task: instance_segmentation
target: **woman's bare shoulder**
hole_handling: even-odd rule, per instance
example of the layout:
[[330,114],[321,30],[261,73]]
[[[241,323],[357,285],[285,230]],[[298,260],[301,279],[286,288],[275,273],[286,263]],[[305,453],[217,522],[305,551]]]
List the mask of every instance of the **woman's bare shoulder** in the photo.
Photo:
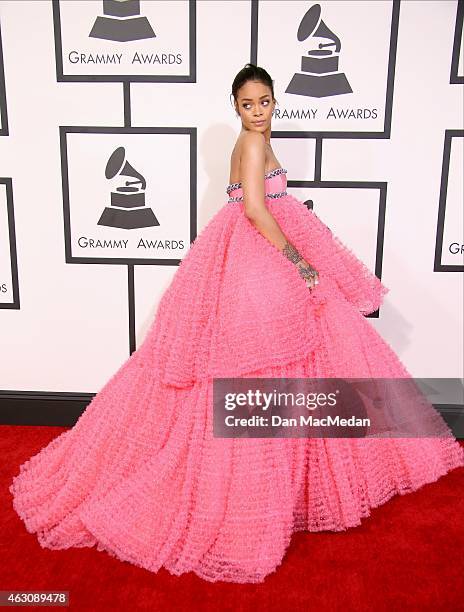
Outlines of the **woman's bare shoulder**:
[[251,154],[256,154],[260,155],[266,152],[266,145],[264,136],[262,133],[250,131],[245,131],[238,136],[234,151],[235,155],[238,160],[239,165],[244,153],[248,155]]
[[260,146],[261,144],[264,149],[265,143],[265,139],[264,134],[255,131],[247,130],[240,133],[235,144],[241,147]]
[[260,154],[265,151],[265,139],[263,134],[259,132],[255,132],[247,130],[240,133],[236,141],[231,157],[230,183],[240,182],[241,172],[241,161],[244,152],[248,153],[256,153]]

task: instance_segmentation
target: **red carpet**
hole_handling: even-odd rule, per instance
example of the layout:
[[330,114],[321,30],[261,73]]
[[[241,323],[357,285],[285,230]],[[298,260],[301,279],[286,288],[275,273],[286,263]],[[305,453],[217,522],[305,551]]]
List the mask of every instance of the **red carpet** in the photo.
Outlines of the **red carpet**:
[[412,494],[396,496],[382,506],[373,510],[360,526],[342,533],[296,533],[282,565],[260,585],[238,585],[203,581],[192,573],[176,577],[163,570],[156,574],[120,561],[102,552],[87,548],[56,551],[41,548],[35,536],[27,532],[12,507],[8,487],[20,464],[65,429],[59,427],[0,426],[0,450],[2,459],[0,474],[2,501],[0,508],[1,536],[0,590],[69,590],[72,610],[223,610],[276,610],[281,608],[319,610],[464,610],[464,468],[459,468]]

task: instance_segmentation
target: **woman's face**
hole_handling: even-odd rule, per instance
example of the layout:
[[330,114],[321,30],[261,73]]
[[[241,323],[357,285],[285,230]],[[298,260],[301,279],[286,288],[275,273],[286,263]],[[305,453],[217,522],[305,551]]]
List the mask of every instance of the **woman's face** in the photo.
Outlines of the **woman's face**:
[[253,81],[249,80],[241,86],[237,93],[236,110],[239,114],[241,118],[243,127],[248,130],[263,132],[270,131],[272,115],[275,105],[270,88],[259,81]]

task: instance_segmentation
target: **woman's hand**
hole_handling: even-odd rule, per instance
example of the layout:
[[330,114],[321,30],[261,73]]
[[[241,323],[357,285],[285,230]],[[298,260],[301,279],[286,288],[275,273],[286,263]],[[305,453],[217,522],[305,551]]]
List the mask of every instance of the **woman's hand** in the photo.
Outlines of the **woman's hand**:
[[296,264],[296,266],[300,275],[305,280],[307,285],[310,290],[314,288],[319,282],[319,275],[318,271],[305,260],[301,258]]
[[303,258],[294,245],[287,240],[282,251],[285,257],[287,257],[297,268],[300,275],[305,281],[310,290],[316,286],[319,282],[318,274],[317,270],[306,261]]

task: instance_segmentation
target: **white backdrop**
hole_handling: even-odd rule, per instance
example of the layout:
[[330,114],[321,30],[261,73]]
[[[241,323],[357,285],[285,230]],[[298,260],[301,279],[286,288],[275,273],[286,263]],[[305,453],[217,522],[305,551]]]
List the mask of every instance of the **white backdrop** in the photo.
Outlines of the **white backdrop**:
[[[0,100],[3,106],[0,145],[0,388],[6,390],[96,392],[129,355],[130,309],[132,304],[137,345],[143,340],[158,304],[192,238],[226,202],[231,150],[241,127],[229,99],[233,77],[249,60],[265,67],[274,79],[278,110],[273,122],[273,150],[287,173],[288,191],[304,201],[312,199],[316,213],[373,270],[381,271],[381,279],[391,289],[376,318],[369,319],[416,377],[463,377],[463,76],[463,46],[456,1],[320,2],[321,19],[340,44],[337,73],[352,92],[320,95],[318,79],[302,94],[285,92],[294,74],[300,72],[312,39],[297,41],[297,29],[305,13],[317,3],[302,1],[257,1],[140,2],[140,12],[157,36],[123,42],[88,36],[97,17],[107,17],[102,26],[122,21],[118,16],[104,15],[102,1],[59,2],[37,1],[0,1],[4,79]],[[160,225],[131,229],[97,225],[119,180],[105,177],[105,166],[117,147],[124,147],[125,159],[146,181],[144,204],[153,211]],[[91,247],[87,239],[114,241]],[[134,266],[133,286],[126,265]]]

